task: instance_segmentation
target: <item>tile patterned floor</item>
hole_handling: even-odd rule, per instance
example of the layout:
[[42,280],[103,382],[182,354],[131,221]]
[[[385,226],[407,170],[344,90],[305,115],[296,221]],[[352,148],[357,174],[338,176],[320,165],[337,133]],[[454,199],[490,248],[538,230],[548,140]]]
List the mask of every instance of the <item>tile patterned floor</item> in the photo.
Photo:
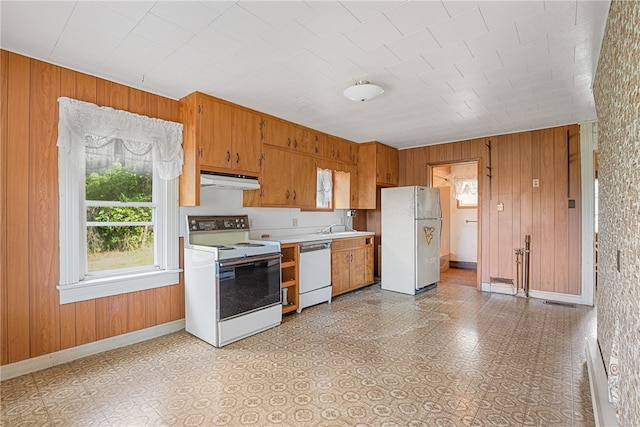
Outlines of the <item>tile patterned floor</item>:
[[503,295],[481,293],[471,287],[441,282],[438,287],[415,297],[383,291],[376,285],[334,299],[333,303],[308,308],[298,315],[286,316],[282,325],[218,350],[183,331],[6,381],[1,384],[1,426],[168,426],[594,426],[584,355],[584,337],[596,335],[595,309],[584,307],[569,308]]

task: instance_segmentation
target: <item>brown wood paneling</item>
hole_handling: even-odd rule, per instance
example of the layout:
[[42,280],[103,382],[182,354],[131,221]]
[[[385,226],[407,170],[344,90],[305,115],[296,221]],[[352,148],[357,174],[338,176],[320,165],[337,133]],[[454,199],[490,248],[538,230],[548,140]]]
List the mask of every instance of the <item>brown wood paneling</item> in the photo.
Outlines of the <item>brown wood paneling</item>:
[[30,287],[30,325],[31,357],[47,354],[60,349],[60,325],[59,298],[56,286],[59,277],[58,242],[58,225],[57,150],[56,146],[58,113],[57,100],[59,94],[60,68],[40,61],[31,60],[30,119],[29,196],[29,253]]
[[127,332],[143,329],[145,326],[145,310],[146,304],[145,295],[143,291],[127,293],[128,302],[127,300]]
[[497,157],[497,161],[493,168],[496,173],[496,181],[498,193],[498,202],[503,204],[504,210],[498,213],[498,240],[497,244],[498,262],[498,268],[497,277],[508,279],[514,279],[513,270],[513,260],[514,258],[512,244],[513,202],[512,198],[513,190],[513,164],[511,138],[510,135],[496,137],[494,142],[496,146]]
[[540,248],[540,277],[539,290],[550,291],[554,291],[555,249],[554,245],[555,241],[555,190],[556,182],[554,162],[554,132],[552,129],[542,130],[542,137],[540,147],[540,170],[542,175],[540,179],[540,227],[539,244],[536,246]]
[[[565,259],[568,263],[568,241],[569,237],[568,222],[568,171],[567,164],[569,153],[567,147],[567,127],[554,128],[554,170],[556,184],[554,187],[554,253],[556,259]],[[554,273],[553,288],[554,292],[568,293],[568,265],[556,262],[554,264]]]
[[500,234],[499,221],[501,212],[497,212],[497,205],[501,202],[500,197],[500,171],[499,166],[501,161],[498,148],[499,148],[498,138],[490,138],[488,142],[491,144],[491,164],[492,170],[488,172],[492,175],[491,188],[490,192],[492,196],[488,211],[489,217],[489,243],[488,248],[491,255],[489,261],[489,277],[500,277],[499,247],[500,239]]
[[523,246],[520,242],[521,216],[521,183],[522,175],[520,134],[509,135],[509,144],[511,152],[511,202],[512,207],[511,214],[512,221],[511,228],[511,243],[510,248],[511,272],[514,284],[517,284],[517,274],[515,253],[515,249]]
[[96,307],[96,299],[84,301],[75,303],[76,315],[76,322],[75,326],[76,330],[76,345],[79,345],[95,341],[97,336],[96,325],[97,314]]
[[174,121],[178,118],[178,102],[5,51],[0,50],[2,71],[0,108],[2,148],[0,152],[0,195],[2,199],[0,248],[2,252],[1,288],[2,294],[1,318],[0,363],[7,364],[124,333],[136,328],[153,326],[184,315],[183,290],[180,285],[113,297],[61,305],[56,287],[58,280],[58,235],[57,150],[56,146],[58,111],[57,96],[65,96]]
[[128,302],[128,294],[123,294],[121,295],[116,295],[105,298],[107,301],[108,316],[104,319],[98,319],[104,321],[107,325],[108,337],[114,336],[130,332],[128,325],[128,315],[129,311]]
[[84,74],[78,73],[76,80],[76,95],[77,99],[83,101],[87,102],[96,103],[97,95],[97,81],[96,77]]
[[29,229],[29,156],[30,152],[29,139],[30,126],[29,97],[31,79],[30,61],[26,57],[8,53],[8,92],[2,96],[7,98],[8,105],[7,116],[7,137],[6,180],[8,201],[6,208],[6,222],[11,225],[6,230],[7,247],[12,249],[6,253],[6,273],[7,281],[3,284],[6,288],[8,344],[7,358],[6,362],[11,363],[30,357],[30,342],[29,251],[29,241],[25,234]]
[[156,288],[156,314],[157,324],[161,324],[166,323],[171,321],[171,291],[170,287]]
[[[541,268],[541,227],[540,223],[541,217],[541,194],[540,187],[532,188],[532,221],[531,232],[530,255],[530,289],[539,289],[541,278],[540,274]],[[542,181],[540,165],[541,147],[541,142],[543,135],[542,131],[534,131],[530,133],[531,135],[531,167],[532,179],[538,179]]]
[[517,232],[518,238],[518,248],[524,248],[525,236],[532,234],[533,202],[533,186],[532,163],[532,156],[531,133],[527,132],[520,135],[520,198],[520,228]]
[[129,89],[128,111],[134,113],[150,117],[157,117],[157,107],[156,96],[147,92],[132,88]]
[[76,316],[75,303],[71,303],[67,304],[59,305],[60,314],[59,312],[60,320],[60,348],[63,349],[70,348],[76,346],[76,333],[75,329],[76,323]]
[[96,336],[96,340],[104,339],[109,337],[109,321],[108,321],[110,313],[109,312],[109,301],[107,297],[95,299],[95,312]]
[[8,138],[7,134],[8,122],[8,102],[7,95],[8,91],[9,55],[7,51],[0,50],[0,159],[0,364],[7,364],[8,356],[8,332],[7,325],[8,321],[7,308],[7,300],[8,282],[6,266],[7,240],[6,241],[7,229],[7,223],[6,219],[7,209],[7,156]]
[[157,319],[156,312],[157,314],[156,297],[156,289],[149,289],[144,291],[145,303],[145,327],[149,327],[157,325]]

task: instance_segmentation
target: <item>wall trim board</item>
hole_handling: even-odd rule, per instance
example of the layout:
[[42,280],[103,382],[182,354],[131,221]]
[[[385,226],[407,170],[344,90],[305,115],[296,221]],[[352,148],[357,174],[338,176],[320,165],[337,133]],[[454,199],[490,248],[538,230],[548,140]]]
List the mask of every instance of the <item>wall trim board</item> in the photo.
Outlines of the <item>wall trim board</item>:
[[180,319],[174,321],[116,336],[47,354],[5,365],[0,367],[0,381],[2,381],[48,368],[99,353],[134,344],[140,342],[172,333],[182,330],[185,326],[185,319]]
[[608,381],[597,339],[595,338],[586,338],[585,343],[586,362],[589,380],[594,417],[596,427],[609,427],[618,426],[619,424],[616,418],[614,405],[608,401]]
[[595,175],[594,152],[597,151],[597,121],[593,121],[580,124],[580,145],[582,198],[581,202],[582,212],[582,228],[581,273],[583,304],[594,306],[595,281],[595,226],[594,222],[595,208]]

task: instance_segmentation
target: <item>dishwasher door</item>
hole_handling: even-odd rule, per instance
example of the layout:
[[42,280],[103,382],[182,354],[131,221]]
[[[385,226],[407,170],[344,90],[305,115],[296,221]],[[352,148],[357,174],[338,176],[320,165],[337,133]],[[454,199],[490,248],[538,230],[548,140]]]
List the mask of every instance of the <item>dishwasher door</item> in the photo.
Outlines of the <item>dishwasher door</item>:
[[301,243],[299,246],[299,303],[298,314],[304,308],[324,302],[331,302],[331,295],[332,291],[331,282],[331,241],[322,241],[320,242],[313,242]]

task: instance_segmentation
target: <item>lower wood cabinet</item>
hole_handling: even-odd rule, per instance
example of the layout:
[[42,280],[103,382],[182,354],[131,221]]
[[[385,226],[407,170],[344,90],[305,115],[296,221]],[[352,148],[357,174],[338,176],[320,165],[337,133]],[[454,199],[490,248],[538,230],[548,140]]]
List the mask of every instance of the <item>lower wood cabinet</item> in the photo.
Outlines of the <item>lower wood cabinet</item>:
[[374,280],[373,271],[373,236],[367,236],[363,237],[339,239],[334,239],[332,243],[331,265],[332,277],[332,296],[337,295],[372,284]]

